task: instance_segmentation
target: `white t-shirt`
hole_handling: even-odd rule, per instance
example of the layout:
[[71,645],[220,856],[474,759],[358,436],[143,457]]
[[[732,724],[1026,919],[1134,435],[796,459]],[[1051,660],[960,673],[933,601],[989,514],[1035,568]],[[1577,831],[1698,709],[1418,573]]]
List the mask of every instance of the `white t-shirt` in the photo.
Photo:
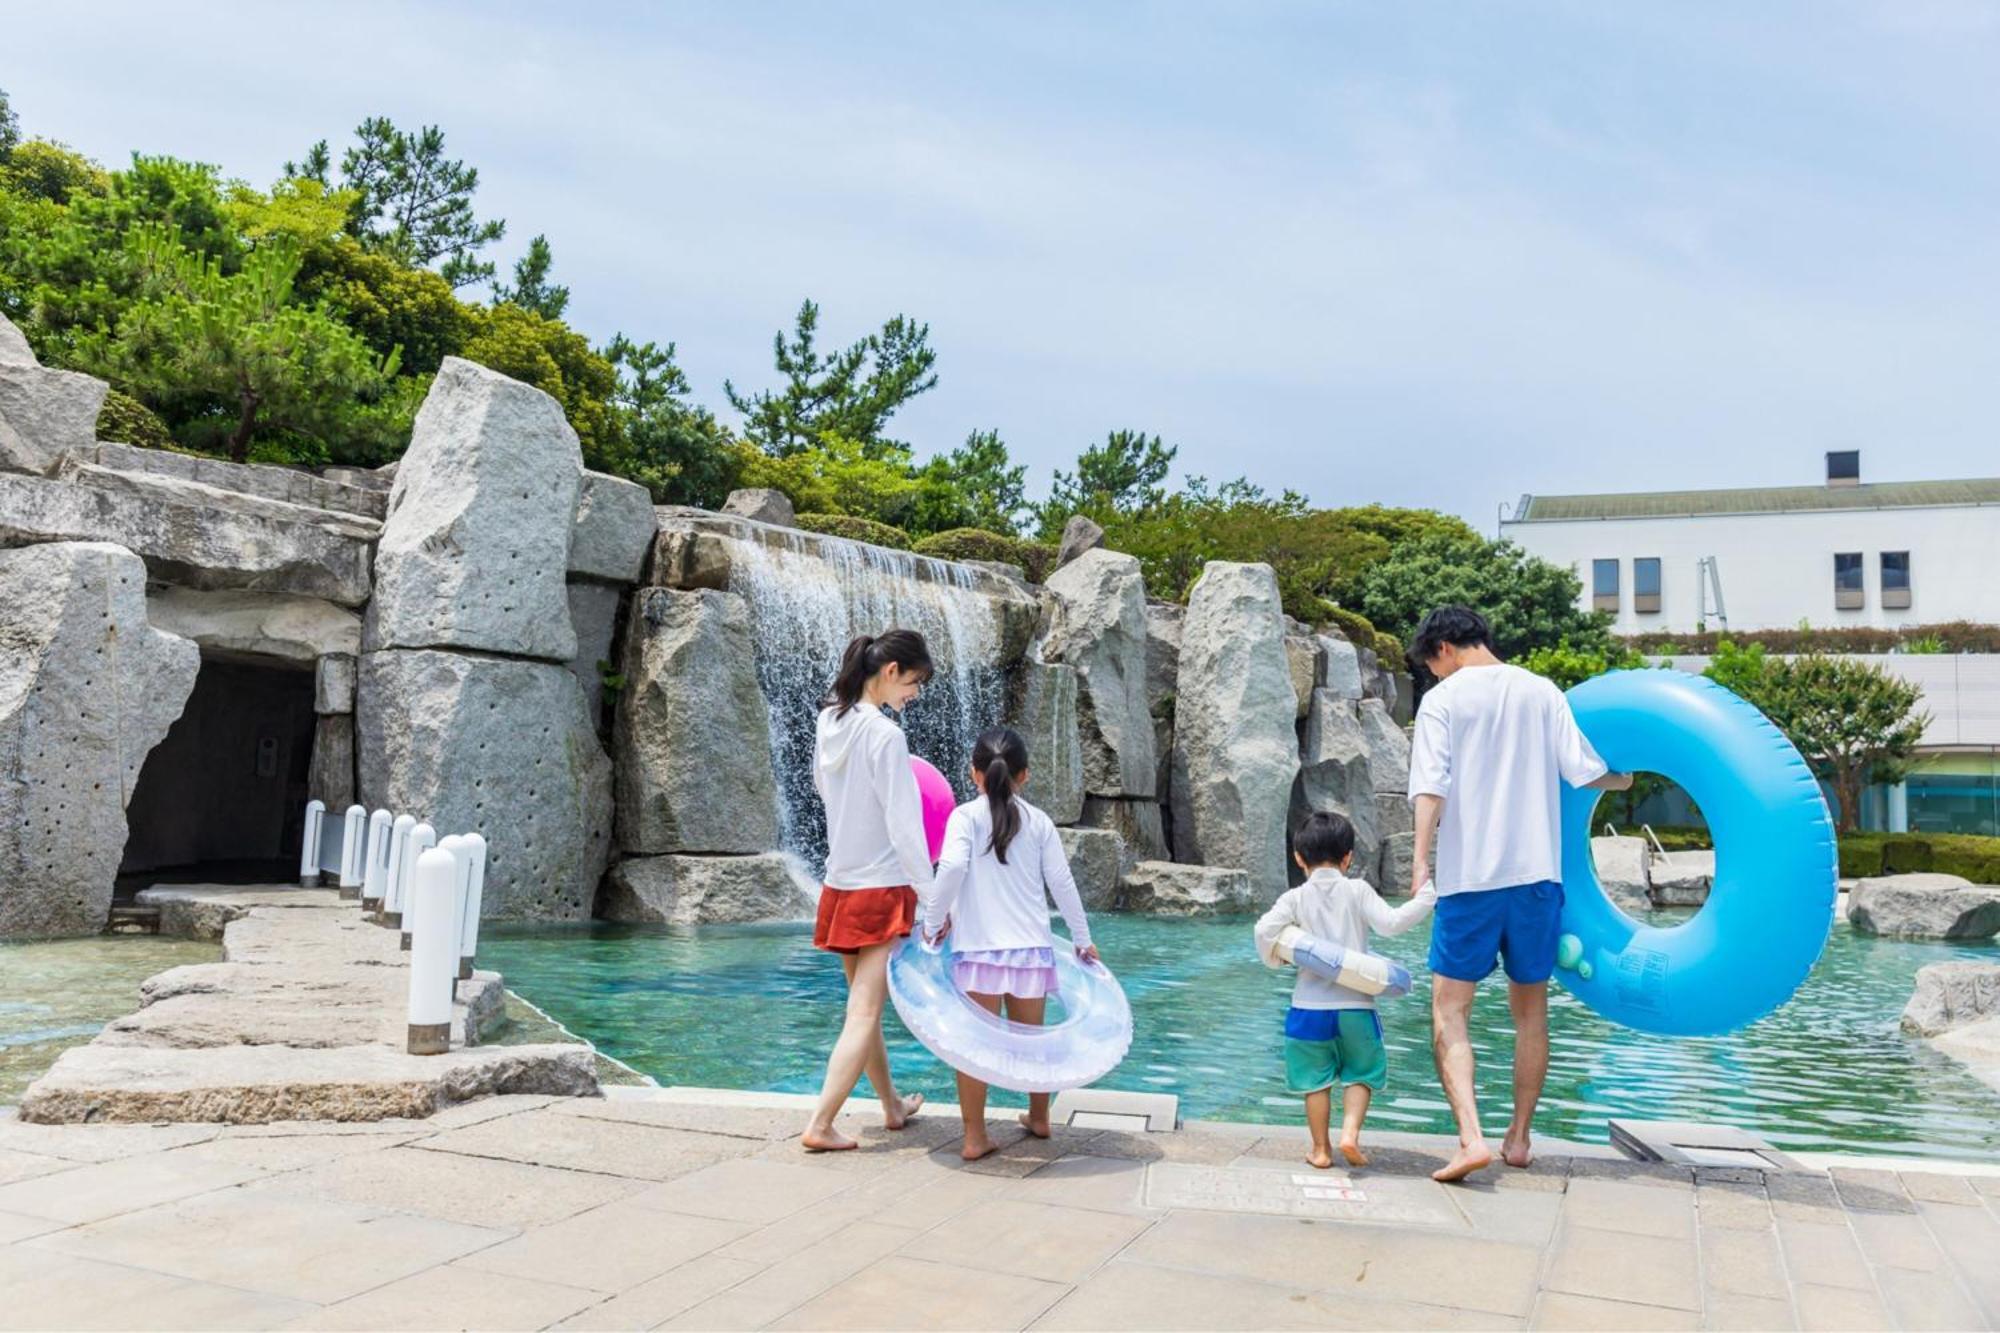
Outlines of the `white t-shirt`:
[[1576,725],[1564,695],[1551,681],[1510,664],[1460,668],[1425,694],[1416,716],[1408,790],[1411,802],[1428,793],[1444,799],[1435,852],[1435,882],[1439,895],[1561,880],[1560,782],[1580,787],[1606,774],[1607,767]]
[[925,899],[924,929],[933,936],[948,915],[952,921],[952,948],[961,952],[1053,947],[1047,900],[1052,897],[1067,923],[1073,945],[1080,949],[1091,944],[1086,916],[1056,828],[1044,812],[1016,796],[1013,801],[1023,820],[1001,863],[991,848],[992,817],[988,799],[982,795],[957,807],[949,818],[933,890]]
[[829,845],[824,876],[825,886],[840,890],[910,886],[921,895],[928,891],[932,878],[921,803],[903,731],[877,708],[862,702],[841,715],[829,707],[818,714],[813,778],[826,810]]
[[[1286,965],[1275,947],[1287,927],[1296,927],[1320,941],[1361,952],[1369,952],[1370,932],[1398,935],[1421,923],[1432,911],[1436,896],[1428,889],[1397,907],[1390,907],[1365,880],[1347,877],[1333,867],[1320,867],[1304,883],[1285,892],[1254,927],[1254,937],[1261,958],[1272,968]],[[1324,976],[1300,967],[1291,1004],[1300,1009],[1375,1009],[1375,996],[1343,986]]]

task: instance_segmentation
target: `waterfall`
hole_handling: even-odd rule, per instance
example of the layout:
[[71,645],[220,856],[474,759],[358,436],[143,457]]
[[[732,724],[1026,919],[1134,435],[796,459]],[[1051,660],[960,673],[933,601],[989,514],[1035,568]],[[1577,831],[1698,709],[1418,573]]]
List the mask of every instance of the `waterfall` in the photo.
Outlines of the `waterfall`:
[[1001,721],[1004,691],[996,607],[976,588],[973,571],[962,565],[836,538],[786,534],[781,545],[753,539],[732,541],[729,586],[750,602],[759,683],[768,708],[782,847],[818,871],[823,866],[826,844],[823,808],[811,782],[815,718],[847,644],[854,636],[900,626],[923,633],[937,667],[936,674],[902,718],[912,752],[939,767],[963,800],[973,794],[968,775],[972,745],[980,731]]

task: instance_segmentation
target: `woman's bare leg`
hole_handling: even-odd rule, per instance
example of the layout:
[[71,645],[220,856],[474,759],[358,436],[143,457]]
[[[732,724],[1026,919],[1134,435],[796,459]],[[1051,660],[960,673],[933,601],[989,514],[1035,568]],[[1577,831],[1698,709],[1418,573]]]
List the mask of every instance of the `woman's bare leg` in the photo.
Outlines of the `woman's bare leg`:
[[[963,1160],[972,1161],[991,1154],[996,1149],[987,1132],[985,1117],[988,1089],[985,1083],[960,1072],[956,1077],[965,1134],[961,1154]],[[1001,996],[966,992],[968,998],[995,1015],[1001,1013]]]
[[[1032,1136],[1048,1138],[1051,1132],[1049,1118],[1050,1096],[1046,1093],[1030,1093],[1029,1098],[1029,1110],[1021,1115],[1020,1122]],[[1010,1020],[1033,1026],[1041,1025],[1045,1016],[1046,997],[1027,998],[1009,995],[1006,999],[1006,1015]]]
[[820,1100],[801,1139],[806,1149],[822,1151],[852,1149],[858,1145],[834,1129],[835,1119],[864,1072],[868,1074],[889,1118],[894,1107],[893,1128],[898,1128],[921,1101],[900,1099],[893,1088],[880,1028],[887,990],[886,977],[887,956],[894,942],[865,947],[858,954],[841,956],[848,981],[848,997],[842,1030],[830,1054]]

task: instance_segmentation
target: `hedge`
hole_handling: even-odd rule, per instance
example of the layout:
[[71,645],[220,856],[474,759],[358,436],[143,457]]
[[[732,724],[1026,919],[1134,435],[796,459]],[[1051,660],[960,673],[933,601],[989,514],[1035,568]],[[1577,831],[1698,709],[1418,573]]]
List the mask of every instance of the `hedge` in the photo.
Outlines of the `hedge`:
[[2000,653],[2000,625],[1957,621],[1886,629],[1859,627],[1816,628],[1811,626],[1757,631],[1714,631],[1697,634],[1652,633],[1626,637],[1624,643],[1651,656],[1714,655],[1720,640],[1726,638],[1739,646],[1762,645],[1769,654],[1797,654],[1809,652],[1880,654],[1922,642],[1925,647],[1948,653]]
[[1888,874],[1927,872],[1953,874],[1977,884],[2000,884],[2000,838],[1975,835],[1932,833],[1854,833],[1841,837],[1839,849],[1840,874],[1848,878],[1860,878]]
[[994,561],[1018,566],[1023,570],[1029,582],[1039,584],[1052,569],[1058,551],[1053,547],[976,528],[957,528],[933,534],[917,541],[913,549],[918,553],[952,561]]
[[912,550],[911,536],[901,528],[858,516],[816,513],[800,513],[795,516],[794,525],[800,529],[899,550]]

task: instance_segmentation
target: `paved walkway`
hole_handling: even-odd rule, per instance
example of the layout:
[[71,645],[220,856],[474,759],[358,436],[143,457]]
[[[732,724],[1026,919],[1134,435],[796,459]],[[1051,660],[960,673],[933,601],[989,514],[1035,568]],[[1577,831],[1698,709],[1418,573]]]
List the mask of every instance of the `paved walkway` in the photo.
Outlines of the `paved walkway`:
[[797,1109],[673,1092],[607,1099],[500,1098],[463,1105],[420,1123],[118,1126],[0,1124],[0,1327],[265,1328],[1789,1328],[1987,1328],[2000,1318],[2000,1178],[1839,1168],[1828,1174],[1650,1169],[1606,1157],[1555,1157],[1457,1189],[1427,1180],[1442,1145],[1409,1137],[1377,1150],[1376,1167],[1341,1177],[1298,1164],[1302,1134],[1213,1125],[1165,1135],[1065,1129],[1047,1143],[1004,1134],[1001,1154],[969,1167],[956,1159],[955,1117],[931,1115],[893,1136],[854,1116],[862,1151],[807,1158],[791,1144]]

